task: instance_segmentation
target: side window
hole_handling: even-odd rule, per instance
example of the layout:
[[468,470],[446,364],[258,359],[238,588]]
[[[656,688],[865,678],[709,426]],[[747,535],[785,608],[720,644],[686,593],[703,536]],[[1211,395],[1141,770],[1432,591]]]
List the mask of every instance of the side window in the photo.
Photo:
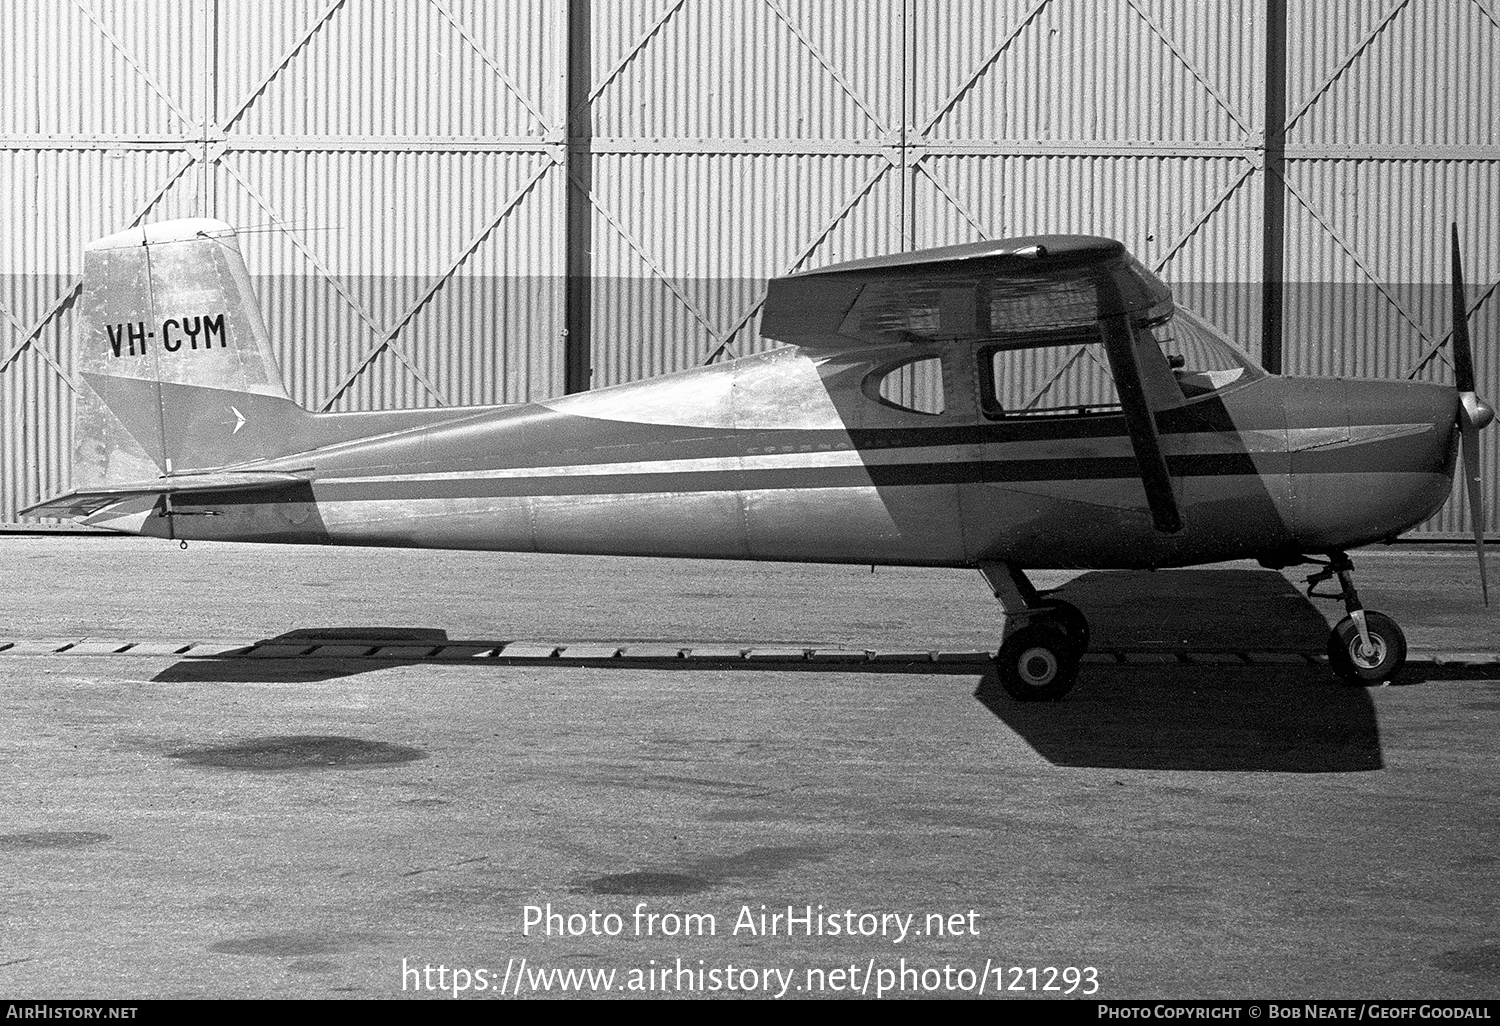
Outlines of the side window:
[[979,352],[983,412],[992,419],[1021,416],[1086,416],[1118,412],[1121,405],[1101,343],[1080,341],[1071,344],[1018,347],[989,347]]
[[914,359],[879,370],[866,379],[864,389],[867,396],[885,405],[908,412],[938,416],[944,411],[944,387],[941,358],[935,356]]

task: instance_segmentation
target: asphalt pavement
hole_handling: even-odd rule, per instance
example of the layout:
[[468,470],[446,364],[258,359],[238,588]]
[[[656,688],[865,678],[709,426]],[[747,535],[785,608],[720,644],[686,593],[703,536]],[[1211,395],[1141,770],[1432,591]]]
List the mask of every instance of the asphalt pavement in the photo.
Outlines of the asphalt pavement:
[[1096,652],[1065,702],[1022,705],[998,690],[981,657],[997,635],[996,609],[977,573],[490,554],[191,545],[116,538],[3,536],[0,649],[0,862],[7,879],[0,925],[0,991],[11,997],[489,997],[578,991],[606,995],[1229,997],[1494,997],[1500,978],[1496,730],[1500,715],[1500,621],[1480,604],[1472,553],[1459,548],[1388,549],[1355,554],[1362,596],[1405,626],[1414,658],[1392,687],[1354,688],[1332,680],[1317,656],[1339,605],[1305,598],[1299,576],[1238,564],[1184,571],[1037,575],[1091,616]]

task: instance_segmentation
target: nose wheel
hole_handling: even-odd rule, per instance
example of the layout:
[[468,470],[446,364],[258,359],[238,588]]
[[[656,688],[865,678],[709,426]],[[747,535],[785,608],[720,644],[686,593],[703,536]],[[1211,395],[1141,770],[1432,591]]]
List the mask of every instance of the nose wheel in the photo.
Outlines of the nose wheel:
[[1076,682],[1079,664],[1089,642],[1089,626],[1086,617],[1075,605],[1059,599],[1045,598],[1033,588],[1020,568],[1004,563],[982,563],[979,568],[1001,605],[1005,626],[1003,641],[993,661],[1002,687],[1018,701],[1054,701],[1066,695]]
[[1366,628],[1363,636],[1353,616],[1347,616],[1336,625],[1329,637],[1328,650],[1330,666],[1337,675],[1354,684],[1369,684],[1389,681],[1403,665],[1406,657],[1406,640],[1398,625],[1389,617],[1377,612],[1367,611],[1363,613]]
[[[1398,624],[1386,614],[1364,610],[1353,583],[1353,566],[1346,553],[1335,552],[1322,570],[1307,579],[1309,597],[1342,598],[1348,615],[1337,623],[1330,634],[1327,647],[1330,667],[1337,676],[1351,684],[1362,685],[1388,682],[1404,667],[1407,651],[1406,639]],[[1337,577],[1341,590],[1339,595],[1320,595],[1315,590],[1319,583]]]

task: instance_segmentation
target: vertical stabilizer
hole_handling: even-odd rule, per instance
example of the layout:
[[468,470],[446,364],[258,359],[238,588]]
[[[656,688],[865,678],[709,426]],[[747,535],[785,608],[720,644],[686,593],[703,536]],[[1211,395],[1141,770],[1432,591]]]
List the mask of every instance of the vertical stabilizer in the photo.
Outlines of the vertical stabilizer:
[[214,219],[188,219],[143,226],[107,237],[86,246],[77,364],[85,385],[75,414],[74,488],[87,487],[213,468],[295,450],[301,427],[312,417],[288,398],[232,227]]

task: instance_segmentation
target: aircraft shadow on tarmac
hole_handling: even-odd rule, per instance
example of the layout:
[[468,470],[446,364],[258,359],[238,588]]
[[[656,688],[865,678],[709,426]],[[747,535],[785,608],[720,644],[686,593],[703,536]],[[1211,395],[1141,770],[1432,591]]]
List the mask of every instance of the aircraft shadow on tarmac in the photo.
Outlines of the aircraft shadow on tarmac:
[[[505,659],[503,655],[461,660],[465,665],[575,667],[682,672],[735,670],[779,674],[814,673],[966,676],[976,681],[974,697],[1050,762],[1063,766],[1130,769],[1227,770],[1274,772],[1342,772],[1375,770],[1383,766],[1375,708],[1365,689],[1339,683],[1326,668],[1303,661],[1266,665],[1187,666],[1175,659],[1156,664],[1091,662],[1084,665],[1077,688],[1061,703],[1025,703],[1010,698],[983,664],[922,661],[855,662],[759,661],[733,658],[601,658]],[[1328,620],[1280,575],[1261,571],[1214,570],[1129,574],[1086,573],[1056,593],[1087,610],[1094,628],[1094,651],[1318,652],[1326,642]],[[159,682],[307,682],[335,679],[388,667],[432,662],[431,657],[389,658],[318,656],[251,658],[233,654],[178,661],[155,677]],[[292,651],[315,645],[400,646],[413,652],[472,647],[477,656],[498,643],[457,641],[435,628],[301,628],[262,643]],[[1418,661],[1409,664],[1399,683],[1494,676]]]
[[974,696],[1051,763],[1062,766],[1127,769],[1249,771],[1322,773],[1378,770],[1383,764],[1374,705],[1364,690],[1324,679],[1324,672],[1314,667],[1277,669],[1268,680],[1255,678],[1249,668],[1237,668],[1233,678],[1192,686],[1169,681],[1157,670],[1123,666],[1118,673],[1094,674],[1061,704],[1023,703],[1010,698],[987,678]]
[[[1153,572],[1087,572],[1051,594],[1071,601],[1087,613],[1094,649],[1159,647],[1168,650],[1203,651],[1269,651],[1324,652],[1331,624],[1320,608],[1277,571],[1240,569],[1188,569]],[[1345,615],[1340,601],[1323,604],[1338,617]]]

